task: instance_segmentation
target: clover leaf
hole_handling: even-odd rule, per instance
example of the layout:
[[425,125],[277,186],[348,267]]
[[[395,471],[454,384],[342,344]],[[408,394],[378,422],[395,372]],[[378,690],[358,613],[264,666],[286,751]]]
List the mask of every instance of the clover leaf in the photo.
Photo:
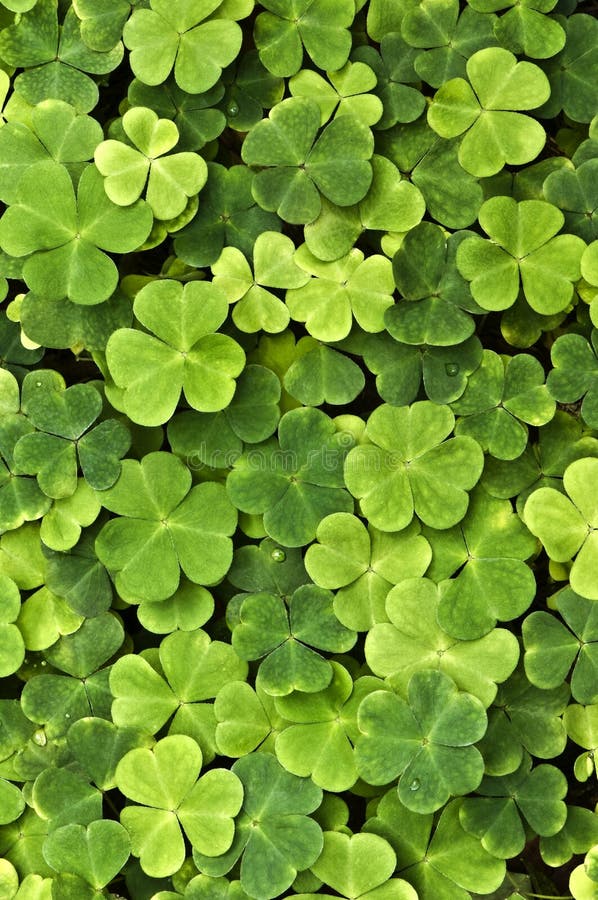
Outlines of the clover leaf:
[[107,300],[116,288],[118,277],[116,265],[104,252],[125,253],[137,249],[149,234],[152,220],[151,209],[141,200],[126,209],[116,206],[105,194],[100,173],[91,164],[85,168],[79,181],[76,197],[67,169],[60,164],[49,161],[36,163],[28,168],[18,183],[15,202],[6,211],[0,221],[0,246],[12,256],[25,257],[23,276],[29,288],[47,298],[59,300],[65,297],[77,303],[92,305]]
[[254,272],[242,253],[237,247],[225,247],[217,261],[212,265],[213,281],[225,294],[229,303],[235,303],[232,313],[233,322],[241,331],[252,333],[263,330],[269,333],[279,333],[286,328],[290,320],[290,313],[279,298],[268,288],[281,289],[298,288],[310,281],[310,275],[299,267],[293,258],[295,246],[290,238],[276,232],[265,231],[258,236],[253,247]]
[[345,208],[337,207],[323,198],[320,216],[304,228],[306,244],[311,253],[320,260],[333,261],[345,256],[350,252],[355,242],[366,229],[399,232],[408,231],[419,223],[425,211],[425,202],[418,188],[402,177],[396,166],[386,157],[374,154],[371,161],[373,174],[371,186],[363,199],[357,206]]
[[526,841],[526,835],[522,821],[522,817],[537,834],[551,836],[560,831],[567,817],[567,808],[563,800],[567,790],[566,778],[560,770],[550,764],[533,767],[531,757],[526,753],[519,768],[513,773],[499,777],[485,776],[477,790],[479,797],[464,799],[459,812],[459,819],[466,831],[480,839],[483,847],[494,856],[505,859],[515,856],[522,851]]
[[284,597],[308,581],[300,550],[284,550],[269,538],[264,538],[258,546],[252,544],[242,546],[236,549],[231,566],[227,574],[227,579],[236,587],[248,593],[253,593],[263,591]]
[[194,850],[193,859],[200,872],[215,875],[226,874],[241,856],[240,875],[241,887],[252,897],[261,897],[265,900],[279,896],[294,882],[297,872],[309,868],[321,854],[323,843],[322,829],[310,815],[322,802],[322,790],[308,780],[286,772],[271,753],[257,752],[245,756],[235,762],[231,771],[242,781],[244,792],[243,806],[236,828],[238,838],[227,856],[212,859]]
[[2,409],[2,421],[0,425],[0,502],[0,531],[4,532],[19,528],[24,522],[36,520],[45,514],[50,507],[51,501],[42,491],[34,479],[22,477],[23,473],[14,460],[14,449],[19,440],[26,435],[32,434],[34,430],[33,426],[20,412],[19,385],[14,375],[3,368],[0,372],[0,393]]
[[81,168],[80,164],[93,158],[95,148],[102,138],[102,131],[98,122],[90,116],[78,114],[73,106],[61,100],[43,100],[32,109],[30,127],[20,122],[8,122],[0,132],[0,171],[2,175],[2,200],[8,204],[16,202],[18,182],[29,166],[38,162],[51,160],[65,165],[73,174]]
[[305,285],[287,291],[285,301],[293,320],[305,322],[307,331],[316,339],[329,342],[342,340],[350,333],[353,317],[366,332],[381,332],[384,328],[384,313],[392,304],[392,294],[394,287],[391,264],[387,258],[377,254],[364,258],[363,252],[355,248],[342,258],[332,262],[324,262],[314,257],[304,243],[296,252],[294,258],[297,265],[312,277]]
[[591,458],[582,458],[571,463],[564,472],[563,483],[567,496],[552,488],[541,488],[530,495],[524,509],[525,522],[532,533],[539,537],[549,557],[559,562],[565,562],[576,556],[569,575],[571,587],[578,594],[591,600],[598,599],[598,585],[596,581],[596,556],[598,549],[595,534],[597,515],[596,490],[596,478],[598,471],[598,460]]
[[413,522],[402,531],[391,533],[380,531],[371,525],[367,528],[356,516],[341,512],[322,518],[316,532],[317,542],[309,547],[305,555],[305,565],[308,573],[315,583],[325,588],[336,590],[334,605],[336,615],[343,624],[358,631],[367,631],[377,622],[387,621],[385,599],[392,586],[398,582],[423,575],[431,560],[431,548],[420,532],[419,523]]
[[169,153],[178,143],[179,135],[177,126],[169,119],[160,118],[153,110],[142,106],[135,106],[126,111],[122,119],[122,129],[133,146],[117,140],[108,140],[98,144],[95,150],[94,158],[97,168],[105,178],[104,187],[109,198],[119,206],[128,206],[138,200],[145,188],[147,201],[156,219],[174,219],[184,211],[189,198],[197,194],[207,180],[207,166],[199,155],[187,152]]
[[545,14],[553,10],[556,4],[551,0],[535,0],[532,4],[522,7],[507,0],[473,0],[472,7],[482,13],[494,12],[508,7],[512,7],[494,23],[494,32],[501,46],[515,53],[522,53],[531,58],[546,59],[555,55],[563,48],[566,38],[564,28],[556,21]]
[[108,573],[95,554],[94,544],[97,533],[104,522],[101,520],[88,528],[74,547],[65,551],[55,551],[43,545],[46,584],[49,590],[64,600],[73,612],[82,616],[95,616],[111,607],[113,595],[112,586]]
[[477,639],[491,631],[498,620],[508,621],[520,615],[529,607],[535,592],[535,580],[533,572],[525,562],[533,553],[537,544],[517,515],[513,513],[509,501],[492,497],[481,487],[472,492],[469,508],[462,522],[450,531],[435,533],[428,529],[424,532],[432,547],[433,557],[429,576],[441,580],[441,593],[438,611],[438,622],[443,629],[453,636],[463,640]]
[[596,642],[598,638],[595,628],[595,604],[577,595],[568,587],[557,594],[557,608],[565,624],[552,614],[538,610],[526,618],[522,627],[525,651],[524,661],[526,674],[531,683],[541,688],[555,688],[564,680],[572,666],[571,689],[574,698],[578,703],[591,704],[598,700],[595,682],[595,672],[598,662]]
[[238,165],[227,168],[211,161],[208,165],[208,181],[202,192],[202,200],[195,218],[175,237],[174,248],[177,256],[190,265],[200,267],[214,264],[218,259],[224,246],[236,247],[248,258],[252,256],[254,244],[262,232],[280,230],[281,224],[278,216],[259,207],[252,194],[253,174],[247,166]]
[[548,865],[555,866],[562,865],[570,860],[573,855],[577,853],[582,854],[588,851],[596,842],[598,835],[597,821],[589,810],[577,806],[569,805],[567,809],[567,819],[562,829],[554,835],[541,838],[540,845],[542,858]]
[[[101,397],[91,384],[76,384],[64,390],[64,383],[46,384],[36,381],[39,386],[26,400],[27,417],[37,430],[20,438],[14,446],[14,458],[21,471],[37,477],[38,484],[47,496],[57,499],[72,497],[78,489],[77,466],[78,461],[86,481],[94,489],[103,490],[113,485],[120,474],[120,461],[131,445],[130,433],[124,424],[114,419],[107,419],[89,430],[101,411]],[[85,502],[85,491],[80,491],[72,509],[76,516],[76,506],[83,502],[82,515],[94,521],[99,510],[94,511],[93,501]],[[55,522],[59,514],[56,510],[45,526],[45,530],[49,531],[52,517]],[[38,376],[34,375],[29,381],[34,381]]]
[[228,407],[220,413],[203,413],[188,411],[177,414],[169,421],[168,436],[172,451],[185,459],[191,467],[203,463],[211,466],[226,468],[232,465],[243,449],[243,443],[256,444],[268,438],[275,430],[280,416],[279,403],[281,390],[279,380],[272,371],[262,366],[250,365],[243,370],[237,382],[235,394]]
[[467,493],[479,479],[483,465],[483,454],[477,442],[467,436],[447,439],[453,430],[454,418],[450,410],[427,401],[421,401],[410,406],[397,408],[384,404],[378,407],[368,419],[365,433],[372,443],[356,447],[350,451],[345,462],[345,481],[352,494],[359,499],[362,512],[376,528],[385,531],[397,531],[407,526],[415,513],[424,523],[436,528],[449,528],[465,516],[469,500]]
[[320,410],[307,407],[287,412],[281,419],[278,430],[279,440],[272,439],[245,452],[235,461],[226,483],[227,492],[235,506],[244,512],[264,514],[264,527],[271,538],[284,546],[297,547],[312,541],[319,522],[323,516],[340,511],[349,512],[354,507],[351,498],[345,489],[342,470],[343,460],[354,441],[351,435],[336,431],[333,421]]
[[560,403],[573,403],[581,399],[581,414],[585,422],[591,427],[598,425],[598,393],[596,389],[598,382],[598,363],[596,349],[598,342],[598,330],[592,329],[590,342],[581,334],[570,333],[560,336],[554,343],[551,349],[551,359],[554,367],[548,374],[546,384],[551,395]]
[[517,495],[517,511],[520,513],[529,494],[538,487],[547,486],[562,490],[562,476],[568,465],[576,459],[598,455],[598,444],[594,438],[584,432],[581,422],[562,410],[557,410],[553,419],[540,429],[538,441],[527,447],[523,454],[514,461],[504,461],[487,458],[482,481],[485,489],[494,496],[505,499]]
[[321,195],[338,206],[350,206],[361,200],[369,189],[372,179],[372,169],[369,161],[373,152],[373,137],[367,125],[352,116],[342,116],[328,124],[320,134],[320,111],[316,101],[303,97],[292,97],[277,104],[268,117],[255,125],[244,140],[242,150],[243,161],[249,165],[262,168],[254,177],[252,188],[253,196],[264,210],[275,212],[284,220],[292,224],[306,224],[317,218],[321,208]]
[[180,825],[195,849],[215,857],[227,851],[232,843],[235,828],[233,819],[240,810],[243,799],[243,790],[239,777],[226,769],[213,769],[198,779],[202,763],[202,753],[195,741],[186,735],[170,735],[157,742],[152,749],[136,748],[129,751],[117,765],[115,777],[119,790],[138,805],[126,806],[121,813],[121,819],[131,838],[131,852],[139,857],[143,870],[152,877],[165,877],[178,871],[185,857],[185,848]]
[[19,309],[19,317],[22,333],[26,334],[31,340],[45,347],[58,349],[69,348],[77,352],[82,348],[92,352],[105,350],[107,340],[114,329],[131,326],[132,317],[132,302],[117,290],[108,300],[93,306],[84,306],[67,299],[55,300],[29,292],[23,297]]
[[83,622],[83,617],[74,612],[62,598],[53,593],[45,586],[31,594],[22,604],[17,621],[26,649],[32,651],[44,650],[56,643],[62,635],[72,633],[78,630]]
[[415,893],[406,882],[390,878],[395,870],[396,856],[387,841],[375,834],[359,833],[351,836],[333,831],[324,833],[324,844],[321,856],[310,870],[341,895],[352,900],[359,898],[376,898],[376,888],[385,884],[387,890],[391,884],[392,896],[398,900],[413,900]]
[[467,234],[453,235],[447,240],[439,226],[424,222],[409,231],[393,259],[393,271],[395,282],[403,300],[388,309],[384,317],[386,328],[396,340],[406,344],[422,344],[448,346],[461,343],[473,334],[475,326],[470,313],[476,313],[479,308],[472,298],[468,285],[456,268],[455,259],[458,247]]
[[508,630],[495,628],[481,638],[462,641],[450,636],[437,622],[439,609],[440,593],[436,585],[428,579],[407,578],[391,589],[386,598],[386,608],[390,622],[377,622],[368,633],[365,644],[366,660],[373,673],[386,679],[393,689],[406,696],[408,683],[413,672],[423,669],[437,669],[452,677],[459,689],[477,696],[486,708],[492,703],[496,695],[498,683],[506,680],[515,669],[519,656],[518,642]]
[[291,6],[279,0],[264,0],[261,5],[266,11],[260,13],[255,22],[254,39],[262,62],[270,72],[281,77],[293,76],[301,67],[304,48],[319,69],[338,71],[347,61],[351,47],[351,36],[349,29],[355,16],[355,8],[351,0],[318,0],[314,3],[309,0],[294,0]]
[[430,127],[424,117],[416,121],[384,133],[379,139],[379,148],[420,191],[430,214],[436,221],[450,229],[466,228],[475,221],[483,199],[483,193],[479,181],[462,167],[458,159],[459,139],[447,140],[440,138]]
[[265,592],[250,594],[242,601],[232,635],[232,646],[239,657],[246,660],[263,659],[259,669],[260,685],[269,695],[284,696],[296,690],[310,693],[320,691],[327,687],[333,675],[331,664],[314,649],[340,653],[348,651],[355,644],[356,634],[338,621],[334,613],[332,592],[313,585],[304,585],[296,589],[288,601],[288,610],[281,598]]
[[[124,389],[123,402],[127,414],[133,421],[147,426],[165,423],[171,417],[179,401],[181,390],[192,407],[203,412],[215,412],[228,406],[235,392],[235,379],[244,368],[245,354],[239,345],[227,335],[215,333],[225,319],[228,307],[225,297],[215,285],[204,282],[190,282],[184,285],[175,280],[165,279],[149,283],[138,292],[133,307],[136,318],[152,334],[136,329],[119,329],[111,335],[106,348],[107,365],[116,385]],[[150,410],[147,403],[148,392],[155,398]]]
[[545,63],[544,68],[550,82],[550,96],[537,113],[545,117],[557,115],[562,109],[575,122],[590,122],[595,114],[596,104],[598,97],[595,75],[598,70],[598,52],[596,48],[596,37],[598,33],[598,24],[593,17],[585,14],[573,14],[562,23],[566,33],[566,40],[563,49]]
[[190,94],[182,90],[171,75],[163,84],[155,86],[147,85],[137,79],[133,79],[129,86],[128,95],[129,104],[134,107],[149,107],[162,119],[172,120],[178,131],[178,150],[184,152],[197,151],[201,149],[209,142],[219,137],[226,125],[226,118],[221,110],[213,107],[221,99],[224,93],[223,85],[219,82],[212,89],[200,94]]
[[357,778],[353,749],[349,736],[352,727],[350,707],[347,703],[353,692],[353,682],[347,670],[337,663],[333,663],[333,676],[329,685],[316,693],[305,694],[296,692],[276,700],[276,710],[287,722],[279,731],[274,745],[277,758],[286,770],[301,776],[310,776],[315,783],[327,791],[336,792],[346,790],[356,782]]
[[415,51],[410,48],[401,35],[398,29],[390,29],[390,33],[383,34],[380,40],[379,53],[374,47],[367,45],[355,47],[351,59],[368,65],[376,74],[377,84],[374,92],[382,102],[384,112],[376,125],[376,130],[385,130],[399,123],[411,122],[417,119],[425,108],[425,97],[411,82],[417,82],[418,77],[413,66]]
[[236,62],[223,72],[222,81],[225,87],[224,106],[228,127],[241,132],[248,132],[263,116],[264,109],[270,109],[283,99],[285,84],[283,79],[269,72],[261,61],[257,50],[249,50],[238,57]]
[[175,592],[179,584],[180,568],[193,583],[211,584],[220,580],[226,572],[232,558],[232,542],[229,537],[235,529],[237,516],[221,485],[210,482],[191,487],[191,471],[175,456],[162,450],[145,455],[141,461],[124,460],[118,482],[101,495],[102,504],[118,516],[103,526],[96,540],[95,547],[99,560],[114,573],[117,590],[151,601],[165,599]]
[[398,406],[407,405],[417,398],[422,385],[428,399],[437,404],[447,404],[457,399],[463,394],[469,377],[479,366],[483,356],[483,347],[477,336],[473,335],[461,344],[448,347],[431,347],[427,345],[416,347],[406,345],[383,333],[366,341],[363,350],[364,361],[369,369],[376,375],[376,387],[381,398],[387,403]]
[[219,641],[211,641],[206,632],[200,629],[188,632],[177,631],[165,636],[160,645],[158,660],[160,671],[156,671],[144,658],[130,654],[123,656],[113,665],[110,675],[110,689],[114,698],[112,704],[112,719],[118,727],[135,727],[153,735],[173,716],[168,733],[190,735],[201,746],[205,762],[211,761],[215,753],[213,741],[215,722],[211,704],[204,701],[213,699],[226,684],[244,679],[247,673],[247,666],[229,645]]
[[484,891],[490,894],[499,888],[505,876],[505,863],[487,852],[478,839],[467,833],[460,824],[459,813],[463,800],[453,800],[443,809],[433,830],[433,817],[412,812],[401,803],[394,788],[381,797],[375,816],[367,820],[363,830],[381,835],[391,844],[397,856],[397,870],[417,891],[419,896],[443,896],[465,900],[467,891]]
[[505,360],[491,350],[484,350],[482,362],[468,380],[467,386],[460,398],[451,404],[451,408],[459,416],[454,433],[472,436],[493,457],[510,460],[519,457],[527,445],[528,431],[524,423],[536,426],[543,426],[552,419],[556,406],[544,382],[544,372],[538,360],[527,354],[518,354]]
[[235,59],[241,47],[242,33],[238,24],[230,19],[212,16],[222,4],[222,0],[195,0],[189,3],[184,0],[151,0],[148,8],[135,9],[123,28],[123,40],[130,53],[130,65],[136,77],[147,85],[158,85],[164,82],[173,69],[176,82],[183,91],[198,94],[206,91],[216,84],[223,69]]
[[596,173],[598,169],[598,159],[591,159],[571,170],[564,167],[551,173],[544,182],[543,191],[547,201],[559,207],[564,213],[566,230],[577,235],[589,243],[598,238],[598,222],[594,213],[598,206],[598,194],[596,190]]
[[365,378],[358,364],[343,354],[312,338],[306,337],[300,340],[296,358],[287,371],[284,377],[284,387],[291,396],[308,406],[317,406],[323,403],[343,405],[352,401],[361,393],[365,385]]
[[327,72],[327,79],[315,72],[308,69],[301,70],[289,80],[289,86],[292,96],[312,97],[320,105],[322,125],[331,118],[334,112],[336,116],[350,114],[371,126],[379,120],[383,113],[383,106],[379,98],[367,92],[376,86],[376,76],[373,70],[363,62],[348,62],[336,72]]
[[81,23],[81,35],[88,47],[100,51],[107,51],[112,49],[121,39],[123,27],[131,12],[131,7],[136,4],[136,0],[98,0],[74,0],[73,7]]
[[554,689],[540,689],[530,684],[521,665],[506,681],[499,685],[496,699],[489,711],[488,731],[478,746],[484,756],[486,774],[501,775],[515,771],[521,761],[524,748],[533,756],[544,760],[561,754],[566,742],[566,734],[562,717],[570,696],[569,686],[562,683]]
[[120,42],[104,53],[89,48],[82,39],[79,20],[73,8],[68,6],[63,22],[59,20],[57,0],[38,0],[34,8],[19,15],[18,21],[0,31],[0,54],[6,64],[26,70],[15,78],[15,89],[32,105],[50,99],[62,100],[72,105],[81,113],[86,113],[97,104],[99,97],[98,87],[93,79],[87,74],[104,75],[114,70],[123,59],[123,48]]
[[442,138],[453,138],[466,133],[459,144],[459,161],[465,170],[479,178],[496,174],[507,164],[521,165],[535,159],[542,149],[546,139],[544,129],[535,119],[512,110],[533,109],[544,103],[551,94],[547,77],[539,67],[526,61],[519,63],[513,53],[500,47],[485,47],[472,55],[466,63],[468,81],[463,78],[454,78],[444,83],[436,93],[428,112],[428,123]]
[[233,758],[238,758],[246,755],[258,748],[262,751],[272,752],[274,748],[274,738],[287,723],[277,712],[273,697],[266,693],[258,680],[255,690],[244,681],[231,681],[219,690],[214,703],[214,714],[216,719],[215,742],[218,752]]
[[117,786],[114,778],[116,767],[121,758],[130,750],[136,747],[150,747],[153,742],[146,732],[132,726],[117,727],[114,723],[94,716],[78,719],[69,729],[67,735],[68,746],[84,773],[103,791],[109,790]]
[[130,854],[130,842],[128,834],[120,823],[107,820],[97,820],[86,825],[74,824],[65,825],[52,831],[44,843],[43,849],[44,857],[50,866],[60,873],[69,872],[79,876],[96,889],[101,889],[111,881],[120,871]]
[[510,308],[517,299],[521,283],[527,302],[533,310],[544,315],[549,315],[565,310],[571,302],[574,292],[573,283],[580,278],[580,260],[586,244],[580,238],[570,233],[556,236],[564,224],[564,214],[554,206],[540,200],[525,200],[518,202],[512,198],[503,196],[490,198],[481,206],[478,220],[490,238],[471,237],[461,244],[457,252],[457,266],[462,275],[469,281],[473,297],[484,309],[496,311]]
[[401,24],[401,36],[411,46],[422,50],[414,56],[413,65],[418,77],[436,89],[449,79],[466,77],[466,61],[474,52],[496,45],[492,28],[497,26],[495,16],[479,13],[474,2],[460,12],[458,3],[453,0],[426,0],[422,5],[407,10]]
[[358,773],[370,784],[385,784],[399,776],[398,791],[400,800],[408,809],[424,814],[440,809],[451,796],[469,793],[480,784],[484,768],[481,753],[472,745],[486,733],[487,721],[482,703],[473,695],[459,691],[451,678],[440,671],[424,670],[413,673],[409,684],[407,701],[388,691],[376,691],[363,698],[358,711],[358,726],[361,733],[355,748]]

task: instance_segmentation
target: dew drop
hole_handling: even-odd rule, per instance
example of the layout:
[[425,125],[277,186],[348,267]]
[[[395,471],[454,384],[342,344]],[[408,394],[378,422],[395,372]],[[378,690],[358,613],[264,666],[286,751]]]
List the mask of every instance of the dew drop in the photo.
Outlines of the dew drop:
[[42,382],[41,381],[37,381],[36,383],[36,387],[40,387],[42,386]]
[[410,791],[415,791],[419,790],[420,786],[420,782],[417,778],[413,780],[409,786]]
[[226,110],[226,114],[228,118],[236,118],[239,113],[239,107],[234,101],[228,104]]
[[65,713],[65,717],[66,719],[70,719],[71,715],[69,713]]
[[459,365],[455,363],[446,363],[445,368],[446,374],[450,377],[456,376],[459,372]]
[[47,742],[47,737],[45,732],[43,728],[42,728],[35,731],[32,737],[33,741],[39,746],[42,747],[46,746]]
[[48,664],[47,663],[44,659],[43,661],[40,662],[42,663],[40,663],[42,667],[44,667]]
[[282,562],[286,560],[286,554],[281,548],[276,548],[272,551],[271,556],[272,560],[276,562]]

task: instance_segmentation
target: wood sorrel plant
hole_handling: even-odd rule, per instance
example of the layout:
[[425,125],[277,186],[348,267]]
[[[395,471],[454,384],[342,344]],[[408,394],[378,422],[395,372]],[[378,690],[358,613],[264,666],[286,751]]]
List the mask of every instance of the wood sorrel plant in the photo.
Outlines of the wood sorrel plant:
[[0,291],[0,900],[317,900],[508,900],[545,896],[597,900],[598,578],[598,28],[595,7],[570,0],[137,0],[6,0],[0,4]]

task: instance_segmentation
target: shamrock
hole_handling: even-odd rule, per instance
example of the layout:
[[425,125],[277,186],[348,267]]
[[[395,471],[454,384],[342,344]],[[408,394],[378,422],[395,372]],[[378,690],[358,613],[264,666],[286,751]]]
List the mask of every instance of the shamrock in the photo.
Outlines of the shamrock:
[[452,795],[466,794],[477,788],[481,781],[484,767],[481,754],[473,745],[485,735],[487,720],[482,703],[473,695],[459,691],[451,678],[440,671],[423,670],[413,673],[408,686],[408,701],[388,691],[376,691],[365,697],[359,706],[357,722],[361,734],[355,746],[357,771],[370,784],[385,784],[399,776],[398,792],[400,800],[408,809],[424,814],[440,809]]
[[371,525],[367,528],[356,516],[341,512],[322,518],[316,532],[317,542],[308,547],[305,557],[305,566],[310,577],[321,587],[336,590],[334,605],[336,615],[345,626],[361,631],[367,631],[377,622],[388,621],[384,602],[393,584],[423,575],[432,559],[431,548],[421,533],[419,524],[414,521],[402,531],[391,533],[378,530]]
[[478,220],[490,238],[470,237],[460,245],[457,254],[457,266],[462,275],[469,281],[473,297],[484,309],[496,311],[510,308],[517,298],[521,284],[527,302],[535,312],[548,315],[565,310],[572,300],[574,292],[573,283],[580,278],[580,260],[586,244],[574,234],[557,235],[564,223],[564,214],[554,206],[541,200],[525,200],[518,202],[512,198],[500,196],[489,199],[481,206]]
[[142,201],[138,201],[126,209],[113,204],[104,192],[102,177],[95,166],[87,165],[80,176],[76,196],[69,173],[64,166],[53,161],[35,163],[28,168],[18,183],[15,202],[8,208],[0,220],[0,247],[12,256],[25,257],[22,276],[32,291],[50,299],[67,299],[86,305],[101,303],[110,297],[117,285],[118,273],[115,263],[103,252],[124,253],[137,249],[149,234],[152,221],[151,209]]
[[149,85],[158,85],[164,82],[173,69],[176,82],[182,90],[192,94],[205,92],[216,84],[224,67],[234,60],[241,48],[242,34],[239,25],[227,17],[211,17],[222,4],[222,0],[194,0],[190,3],[183,0],[151,0],[148,8],[135,9],[123,28],[123,40],[130,53],[130,63],[134,74],[141,81]]
[[24,11],[12,25],[0,31],[0,54],[7,65],[26,69],[15,80],[15,89],[32,105],[50,99],[65,101],[75,107],[79,113],[86,113],[97,104],[99,97],[98,84],[87,74],[104,75],[114,70],[123,59],[123,46],[119,41],[105,52],[92,49],[82,40],[80,23],[74,9],[69,6],[63,20],[59,20],[59,8],[57,0],[37,0],[34,10],[29,3],[29,11]]
[[[150,282],[138,292],[133,307],[136,318],[152,334],[136,329],[118,329],[110,336],[106,349],[106,362],[116,385],[124,389],[123,405],[131,420],[147,426],[165,423],[172,416],[183,390],[190,406],[203,412],[215,412],[228,406],[235,392],[235,379],[244,367],[245,355],[240,346],[229,336],[215,333],[226,317],[228,305],[224,296],[216,286],[207,282],[189,282],[184,285],[172,278]],[[151,409],[147,403],[148,392],[154,397]]]
[[571,463],[564,472],[563,483],[566,495],[550,487],[540,488],[532,493],[526,503],[524,510],[525,521],[531,532],[539,537],[549,557],[559,562],[565,562],[576,556],[569,575],[571,587],[576,593],[591,600],[598,600],[598,584],[596,576],[596,559],[598,548],[595,530],[597,518],[596,489],[596,479],[598,472],[598,460],[591,458],[582,458]]
[[120,476],[115,485],[101,494],[102,505],[118,516],[103,526],[96,540],[95,547],[99,560],[114,574],[117,589],[140,599],[161,600],[171,596],[179,586],[180,568],[193,583],[213,584],[220,580],[226,572],[232,558],[232,543],[230,537],[236,527],[237,515],[220,484],[206,483],[192,487],[191,472],[177,457],[163,450],[146,454],[140,462],[130,459],[123,462]]
[[312,693],[323,690],[330,682],[333,675],[331,664],[314,649],[340,653],[348,651],[355,644],[356,634],[338,621],[334,613],[332,592],[313,585],[304,585],[296,589],[288,601],[288,609],[280,597],[264,592],[250,594],[242,600],[232,634],[232,645],[240,659],[251,660],[265,658],[259,668],[260,686],[271,696],[284,696],[296,690]]
[[244,793],[242,811],[236,822],[236,839],[230,851],[219,858],[213,858],[194,850],[193,859],[200,872],[214,876],[227,874],[241,856],[240,875],[241,886],[252,897],[274,898],[285,892],[295,880],[297,872],[309,868],[321,854],[323,843],[322,830],[310,815],[321,803],[323,791],[310,781],[285,771],[272,753],[257,752],[248,754],[235,762],[231,770],[242,782]]
[[354,448],[348,453],[345,463],[345,481],[352,494],[360,500],[361,510],[375,527],[385,531],[396,531],[408,526],[415,513],[424,523],[440,529],[448,528],[460,521],[466,513],[469,501],[467,493],[479,479],[483,465],[483,454],[477,442],[468,437],[458,437],[445,440],[453,430],[454,418],[450,410],[427,401],[421,401],[410,406],[397,408],[384,404],[375,409],[367,421],[366,435],[371,442]]
[[293,0],[292,6],[280,0],[265,0],[260,4],[266,11],[260,13],[256,20],[254,34],[255,43],[263,63],[269,71],[278,76],[285,77],[295,74],[301,67],[304,48],[318,68],[337,71],[346,63],[351,47],[351,36],[349,29],[355,16],[355,7],[351,0],[315,0]]
[[321,208],[321,194],[337,206],[349,206],[356,203],[364,197],[372,181],[372,169],[369,161],[373,152],[373,137],[368,126],[350,115],[340,117],[329,123],[317,138],[320,127],[320,111],[316,101],[303,97],[291,97],[277,105],[267,118],[256,124],[243,142],[242,157],[246,164],[263,169],[255,175],[252,187],[253,196],[263,209],[277,213],[284,220],[292,224],[306,224],[317,218]]
[[145,872],[154,878],[172,875],[181,867],[185,857],[185,848],[181,827],[195,849],[215,857],[227,851],[233,840],[235,829],[234,819],[243,803],[243,788],[238,776],[226,769],[212,769],[198,779],[203,759],[201,750],[193,739],[185,735],[174,734],[161,739],[151,748],[134,748],[123,756],[116,768],[115,779],[119,790],[136,804],[126,806],[121,813],[121,821],[131,837],[131,852],[138,857]]
[[526,61],[519,63],[513,53],[500,47],[485,47],[472,55],[466,63],[467,80],[459,77],[445,82],[435,95],[428,112],[428,123],[442,138],[453,138],[466,133],[459,144],[459,161],[465,170],[479,178],[496,174],[507,164],[521,165],[537,157],[545,143],[544,129],[535,119],[512,110],[533,109],[544,103],[551,93],[547,77],[539,67]]
[[563,682],[572,666],[571,689],[574,698],[578,703],[591,704],[598,700],[598,694],[595,684],[595,671],[598,664],[597,650],[594,646],[598,639],[595,623],[596,611],[593,601],[582,598],[569,588],[565,588],[556,595],[556,605],[564,624],[555,616],[545,611],[537,611],[529,615],[524,621],[522,628],[525,651],[524,661],[526,674],[531,683],[541,688],[555,688]]
[[362,329],[368,332],[381,332],[384,328],[384,313],[392,304],[393,281],[391,264],[386,257],[376,254],[364,258],[364,253],[355,247],[347,255],[333,262],[324,262],[314,257],[304,243],[294,254],[295,263],[312,277],[304,285],[287,290],[285,301],[293,320],[305,322],[307,331],[318,340],[330,342],[342,340],[349,334],[354,318]]
[[350,512],[353,506],[351,498],[344,488],[342,468],[344,458],[354,441],[350,434],[336,431],[333,421],[320,410],[307,407],[287,412],[281,419],[278,428],[278,440],[272,439],[244,452],[234,463],[226,484],[228,494],[236,507],[244,512],[264,514],[264,526],[272,539],[288,547],[298,547],[312,540],[319,522],[325,515],[339,511]]
[[153,110],[141,105],[127,110],[122,119],[123,131],[133,146],[118,140],[108,140],[98,144],[95,150],[94,158],[97,168],[105,178],[104,187],[109,198],[119,206],[128,206],[138,200],[145,188],[147,201],[156,219],[174,219],[184,211],[189,198],[197,194],[207,180],[207,165],[199,155],[187,152],[181,152],[162,157],[175,147],[179,139],[178,127],[169,119],[160,118]]
[[449,675],[460,689],[473,694],[488,708],[496,696],[498,683],[506,680],[514,670],[519,657],[519,649],[515,636],[505,629],[494,629],[481,638],[463,641],[450,636],[438,623],[440,593],[436,585],[427,578],[406,578],[390,590],[386,598],[386,608],[390,622],[378,622],[369,630],[365,644],[366,660],[373,673],[386,679],[393,688],[405,697],[411,674],[422,669],[436,669]]

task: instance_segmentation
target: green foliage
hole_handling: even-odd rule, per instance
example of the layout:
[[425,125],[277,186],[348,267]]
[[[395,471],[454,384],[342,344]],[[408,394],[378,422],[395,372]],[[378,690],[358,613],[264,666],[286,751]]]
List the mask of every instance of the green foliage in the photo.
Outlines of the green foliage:
[[598,27],[592,6],[564,0],[5,0],[0,13],[0,900],[318,900],[530,900],[534,897],[598,898],[598,816],[595,810],[598,743],[598,359]]

